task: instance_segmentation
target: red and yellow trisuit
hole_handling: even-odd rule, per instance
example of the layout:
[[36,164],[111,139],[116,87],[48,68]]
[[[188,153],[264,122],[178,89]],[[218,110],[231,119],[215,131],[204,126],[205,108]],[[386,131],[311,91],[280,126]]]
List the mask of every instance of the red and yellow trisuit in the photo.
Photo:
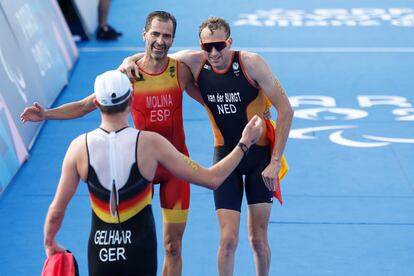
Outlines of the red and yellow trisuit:
[[[180,152],[188,156],[188,151],[185,142],[185,137],[183,125],[182,110],[183,91],[179,82],[179,64],[177,60],[169,58],[166,66],[162,72],[157,74],[151,74],[140,68],[141,78],[133,83],[133,103],[131,109],[132,116],[135,128],[142,130],[154,131],[160,134],[170,141]],[[160,198],[164,222],[173,223],[182,223],[186,222],[188,213],[190,193],[189,183],[181,180],[174,176],[160,164],[157,169],[153,182],[153,184],[160,183]]]

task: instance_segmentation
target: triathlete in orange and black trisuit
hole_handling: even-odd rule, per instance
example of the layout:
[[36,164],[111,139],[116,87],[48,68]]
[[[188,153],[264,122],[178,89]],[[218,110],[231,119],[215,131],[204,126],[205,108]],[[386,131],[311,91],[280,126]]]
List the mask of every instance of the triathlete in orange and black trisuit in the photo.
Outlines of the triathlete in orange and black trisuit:
[[[215,140],[215,148],[214,159],[215,163],[224,158],[239,141],[243,130],[248,121],[256,114],[261,117],[266,108],[267,99],[263,91],[255,88],[244,72],[239,52],[235,51],[228,68],[220,72],[213,68],[207,60],[202,64],[197,80],[213,129]],[[249,152],[236,169],[214,193],[216,209],[228,209],[240,211],[243,194],[243,180],[241,176],[245,175],[245,185],[246,197],[249,204],[272,202],[273,193],[267,189],[262,180],[261,173],[270,162],[270,151],[269,142],[266,137],[266,127],[257,144],[250,148]]]
[[[179,63],[176,59],[169,58],[165,68],[160,74],[151,74],[140,68],[140,73],[142,78],[134,82],[133,87],[133,103],[131,109],[134,125],[137,129],[153,131],[159,133],[167,139],[182,153],[188,156],[188,151],[185,142],[182,113],[182,96],[183,92],[179,82]],[[185,223],[187,219],[189,205],[190,191],[189,183],[181,180],[173,175],[161,165],[157,169],[153,183],[160,183],[160,198],[164,221],[171,223]]]
[[[87,182],[92,210],[92,220],[88,246],[88,259],[89,275],[94,276],[155,276],[157,269],[157,246],[155,226],[151,205],[152,199],[152,184],[142,176],[138,167],[137,145],[139,138],[139,131],[132,128],[124,128],[118,131],[110,133],[101,128],[87,133],[86,138],[88,157],[88,173]],[[111,153],[111,147],[116,150]]]

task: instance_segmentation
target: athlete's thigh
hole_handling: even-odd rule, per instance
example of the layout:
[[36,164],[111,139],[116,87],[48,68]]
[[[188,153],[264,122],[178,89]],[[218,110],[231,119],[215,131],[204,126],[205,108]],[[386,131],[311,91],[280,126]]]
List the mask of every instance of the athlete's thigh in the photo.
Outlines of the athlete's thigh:
[[[240,212],[243,196],[243,179],[241,174],[236,170],[232,172],[220,186],[219,188],[214,191],[214,196],[215,206],[216,210],[221,209],[227,209],[236,211]],[[225,149],[221,148],[215,148],[214,157],[214,163],[218,162],[227,155],[229,151]]]
[[162,180],[160,183],[160,201],[162,209],[163,219],[164,223],[186,223],[188,215],[189,204],[190,198],[190,184],[178,178],[173,175],[167,170],[164,167],[163,170],[160,170],[160,175],[162,172]]
[[248,226],[249,236],[258,239],[263,238],[267,240],[267,233],[268,225],[271,211],[272,203],[258,203],[249,205],[248,206]]
[[249,168],[246,169],[245,180],[245,186],[246,196],[248,204],[264,203],[268,203],[272,202],[273,196],[273,192],[268,189],[265,185],[261,175],[264,169],[268,166],[270,159],[270,152],[269,147],[253,146],[252,147],[248,154],[248,159],[246,163]]

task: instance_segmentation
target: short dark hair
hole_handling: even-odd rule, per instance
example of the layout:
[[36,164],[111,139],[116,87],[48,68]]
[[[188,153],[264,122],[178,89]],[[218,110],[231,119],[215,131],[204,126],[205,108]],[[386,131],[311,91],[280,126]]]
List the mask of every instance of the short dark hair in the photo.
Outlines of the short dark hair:
[[147,15],[145,26],[143,30],[148,31],[151,25],[153,19],[156,18],[160,19],[161,21],[166,22],[169,20],[171,20],[173,24],[173,37],[175,37],[176,28],[177,24],[176,18],[171,14],[169,12],[163,11],[154,11]]
[[113,115],[111,114],[121,113],[125,111],[126,109],[130,104],[132,100],[131,95],[130,98],[127,100],[118,105],[106,106],[99,105],[99,107],[100,111],[104,114]]
[[231,33],[230,26],[228,22],[224,19],[220,17],[214,16],[212,16],[203,21],[199,27],[199,36],[201,39],[201,33],[203,29],[207,27],[211,32],[212,33],[216,30],[222,29],[224,30],[226,34],[226,38],[229,38]]

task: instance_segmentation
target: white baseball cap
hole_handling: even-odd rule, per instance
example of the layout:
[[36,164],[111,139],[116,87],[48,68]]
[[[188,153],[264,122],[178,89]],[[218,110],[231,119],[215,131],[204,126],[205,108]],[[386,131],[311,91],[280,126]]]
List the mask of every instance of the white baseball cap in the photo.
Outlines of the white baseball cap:
[[131,93],[131,83],[126,75],[117,70],[111,70],[103,73],[97,76],[95,81],[94,88],[95,97],[99,104],[103,106],[111,106],[118,105],[126,101],[130,97]]

